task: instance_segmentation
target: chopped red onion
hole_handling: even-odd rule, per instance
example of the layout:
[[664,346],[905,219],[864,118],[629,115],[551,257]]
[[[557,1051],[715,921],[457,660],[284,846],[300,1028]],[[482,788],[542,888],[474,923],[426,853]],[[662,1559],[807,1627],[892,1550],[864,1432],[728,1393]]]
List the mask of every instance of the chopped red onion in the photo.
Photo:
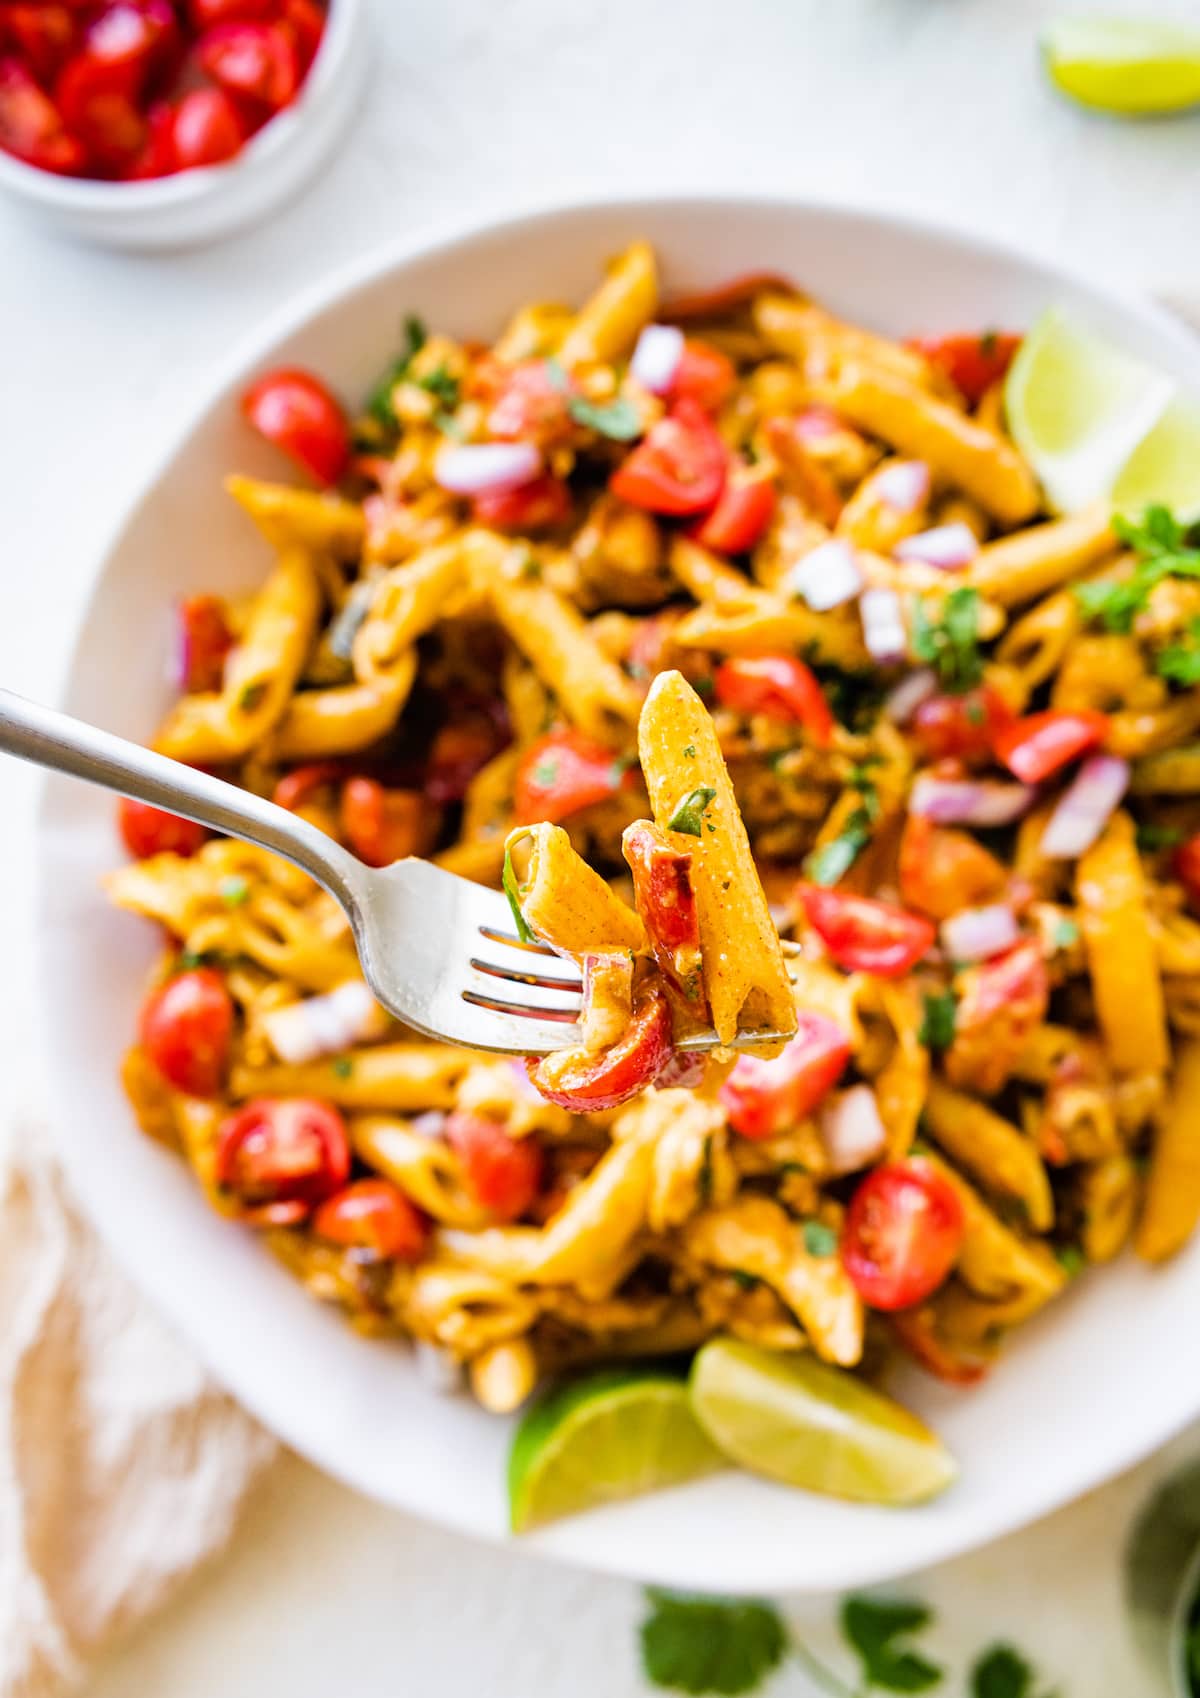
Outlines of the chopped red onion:
[[1058,802],[1042,835],[1040,853],[1049,859],[1071,859],[1082,855],[1097,839],[1124,795],[1130,780],[1129,763],[1119,757],[1095,754],[1081,765],[1071,785]]
[[909,674],[896,685],[885,700],[883,712],[889,721],[899,726],[907,725],[919,707],[939,690],[938,681],[933,671],[928,668],[923,668]]
[[971,528],[962,521],[936,527],[903,539],[893,549],[894,558],[904,562],[917,562],[947,570],[957,569],[967,566],[979,552],[979,542]]
[[786,587],[791,593],[801,595],[812,610],[820,612],[828,611],[852,599],[863,587],[864,580],[854,551],[850,544],[840,539],[832,539],[819,545],[789,570],[785,580]]
[[805,408],[796,416],[793,427],[796,438],[802,442],[809,441],[819,441],[837,433],[844,428],[838,414],[830,408],[821,404],[814,404]]
[[270,1011],[262,1016],[262,1024],[271,1045],[280,1059],[291,1065],[300,1065],[343,1050],[358,1042],[381,1035],[388,1020],[362,981],[350,980],[325,995],[308,998]]
[[875,1161],[885,1150],[887,1137],[873,1090],[864,1083],[838,1093],[826,1101],[819,1114],[819,1131],[832,1172],[839,1175],[856,1171]]
[[684,349],[683,331],[676,326],[652,323],[644,327],[639,336],[630,364],[630,372],[647,391],[659,396],[666,395],[672,387]]
[[900,599],[896,592],[885,586],[864,590],[859,599],[865,645],[873,658],[884,665],[903,659],[907,651],[907,637]]
[[497,442],[455,446],[442,449],[434,462],[434,477],[439,486],[454,493],[472,495],[510,490],[529,482],[540,473],[542,464],[540,451],[535,444],[526,442],[505,443]]
[[1023,816],[1035,799],[1036,790],[1032,787],[1014,783],[945,779],[923,774],[916,779],[909,797],[909,811],[942,824],[960,823],[984,827],[1005,826]]
[[672,1088],[697,1089],[703,1080],[706,1066],[706,1057],[701,1053],[681,1051],[674,1051],[654,1081],[655,1088],[660,1090]]
[[897,513],[903,515],[913,514],[927,500],[930,488],[930,473],[927,465],[920,461],[898,461],[884,468],[873,479],[871,487],[874,494]]
[[420,1137],[432,1140],[441,1137],[447,1117],[445,1111],[429,1110],[417,1116],[409,1122],[409,1130]]
[[962,910],[941,925],[941,942],[954,961],[965,962],[985,960],[1004,951],[1017,942],[1020,934],[1016,918],[1011,908],[1004,903]]

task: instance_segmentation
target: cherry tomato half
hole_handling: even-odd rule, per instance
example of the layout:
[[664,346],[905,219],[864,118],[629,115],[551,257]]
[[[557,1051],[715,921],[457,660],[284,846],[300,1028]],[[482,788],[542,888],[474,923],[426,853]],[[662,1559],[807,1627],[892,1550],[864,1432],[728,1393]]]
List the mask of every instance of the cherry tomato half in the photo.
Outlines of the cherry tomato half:
[[724,488],[713,510],[688,531],[701,546],[718,552],[737,555],[750,551],[764,534],[774,514],[776,503],[776,490],[769,477],[737,462],[731,466]]
[[988,331],[980,334],[962,333],[939,337],[912,339],[908,345],[924,355],[930,362],[948,377],[969,403],[977,404],[990,387],[1004,377],[1021,343],[1021,335]]
[[[246,126],[235,104],[222,89],[202,88],[185,94],[174,109],[170,143],[177,169],[188,169],[219,164],[237,155],[246,140]],[[293,424],[293,430],[299,432],[301,426]],[[279,416],[268,412],[268,418]]]
[[796,889],[809,923],[821,938],[834,960],[847,970],[868,972],[880,977],[902,977],[931,947],[937,934],[930,920],[888,903],[802,882]]
[[626,828],[621,847],[632,874],[636,906],[648,933],[656,961],[670,984],[700,1012],[706,1005],[700,955],[700,933],[692,874],[692,852],[676,848],[661,829],[647,821],[638,821]]
[[368,866],[381,867],[419,852],[438,828],[428,800],[419,791],[385,788],[374,779],[354,776],[343,787],[340,808],[340,825],[350,847]]
[[521,759],[514,785],[514,821],[521,824],[537,822],[556,823],[582,809],[606,800],[637,779],[609,749],[576,731],[563,729],[548,733],[530,745]]
[[278,24],[245,22],[224,24],[210,30],[200,40],[197,51],[199,64],[214,83],[236,99],[276,113],[293,100],[299,86],[301,72],[295,41],[290,31]]
[[534,1138],[513,1138],[502,1124],[485,1117],[459,1111],[448,1115],[443,1134],[459,1159],[467,1187],[477,1202],[501,1221],[514,1221],[526,1212],[538,1191],[543,1173],[543,1153]]
[[703,341],[689,338],[685,343],[670,389],[671,398],[676,401],[686,397],[694,401],[707,412],[716,413],[736,387],[736,371],[728,357],[718,349]]
[[510,441],[532,441],[545,448],[562,441],[571,434],[572,424],[569,408],[570,390],[554,380],[546,359],[530,359],[511,367],[495,366],[494,400],[487,416],[487,432],[493,438]]
[[540,1093],[550,1101],[573,1112],[588,1113],[615,1107],[639,1093],[656,1079],[672,1054],[672,1017],[664,992],[655,989],[637,1005],[625,1034],[615,1045],[594,1055],[582,1050],[561,1051],[537,1061],[527,1061],[528,1075]]
[[841,1262],[866,1305],[885,1312],[906,1309],[928,1298],[949,1277],[961,1247],[965,1226],[963,1207],[951,1183],[924,1157],[912,1157],[876,1168],[858,1185],[847,1210],[841,1244]]
[[178,974],[150,993],[139,1015],[139,1041],[153,1065],[170,1085],[189,1096],[212,1097],[219,1092],[228,1063],[234,1016],[233,1002],[221,976],[211,969],[203,968]]
[[1106,714],[1091,710],[1073,711],[1047,710],[1014,720],[1000,731],[995,740],[996,757],[1019,779],[1026,784],[1039,783],[1082,754],[1102,743],[1108,734],[1109,722]]
[[118,804],[118,830],[131,855],[140,860],[162,853],[173,853],[185,857],[193,856],[207,839],[210,833],[202,825],[129,798],[121,798]]
[[720,1087],[720,1100],[735,1131],[752,1140],[765,1139],[794,1128],[812,1112],[842,1076],[849,1059],[851,1047],[848,1037],[832,1020],[814,1011],[799,1010],[797,1031],[779,1056],[767,1059],[751,1055],[741,1055],[728,1079]]
[[323,485],[335,484],[345,472],[350,452],[350,432],[343,409],[327,388],[311,374],[299,369],[281,369],[264,374],[243,396],[242,411],[253,427]]
[[314,1098],[263,1098],[253,1099],[229,1116],[219,1128],[215,1165],[215,1182],[241,1202],[244,1217],[260,1225],[286,1225],[305,1219],[315,1206],[347,1185],[351,1162],[350,1146],[343,1118],[334,1105]]
[[314,1232],[323,1239],[341,1246],[368,1251],[381,1258],[408,1263],[420,1262],[431,1236],[426,1219],[402,1190],[392,1182],[379,1177],[356,1181],[322,1202],[314,1215],[312,1225]]
[[994,689],[984,686],[959,695],[937,694],[921,702],[913,714],[912,733],[923,752],[933,761],[950,758],[969,760],[990,756],[997,736],[1013,721],[1013,714],[1006,701]]
[[472,498],[472,513],[477,522],[493,529],[523,533],[552,528],[563,523],[571,510],[571,495],[566,482],[548,472],[513,489],[486,492]]
[[818,746],[827,747],[836,723],[817,678],[804,662],[791,655],[735,656],[722,662],[715,675],[716,696],[719,703],[747,716],[761,714],[769,718],[802,725]]
[[192,692],[215,691],[221,686],[225,658],[233,644],[233,636],[226,619],[223,601],[215,595],[202,594],[182,599],[177,608],[180,640],[180,672],[184,690]]
[[673,405],[669,413],[653,425],[644,439],[636,446],[610,480],[610,488],[619,499],[652,512],[681,516],[704,512],[715,504],[723,489],[729,453],[704,409],[692,397],[683,397]]
[[68,132],[58,109],[23,64],[15,59],[0,59],[0,148],[27,164],[61,175],[73,175],[82,171],[86,163],[86,152],[79,140]]
[[1176,879],[1182,884],[1192,906],[1200,909],[1200,833],[1178,846],[1172,858],[1172,870]]

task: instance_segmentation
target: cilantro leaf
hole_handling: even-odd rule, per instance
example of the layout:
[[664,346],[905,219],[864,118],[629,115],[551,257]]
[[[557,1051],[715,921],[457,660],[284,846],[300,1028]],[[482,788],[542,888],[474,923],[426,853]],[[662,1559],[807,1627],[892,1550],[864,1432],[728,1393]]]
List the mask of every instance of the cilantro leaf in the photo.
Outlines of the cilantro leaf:
[[680,801],[668,822],[669,829],[689,835],[701,836],[704,812],[716,794],[715,788],[708,786],[699,786]]
[[619,397],[607,403],[596,404],[580,396],[572,396],[568,404],[568,411],[575,422],[612,440],[622,442],[630,441],[642,434],[642,422],[636,407],[626,397]]
[[222,878],[218,886],[218,891],[222,902],[228,907],[237,907],[243,905],[249,898],[250,888],[246,879],[239,875],[234,874]]
[[1086,1265],[1086,1258],[1082,1250],[1077,1245],[1067,1244],[1056,1248],[1054,1252],[1056,1260],[1068,1277],[1073,1279],[1083,1272]]
[[353,1071],[353,1064],[350,1058],[345,1056],[340,1056],[333,1059],[331,1063],[331,1070],[336,1077],[343,1079],[350,1077]]
[[1073,947],[1080,939],[1080,928],[1077,922],[1069,916],[1062,916],[1056,921],[1053,937],[1053,943],[1056,950],[1063,950]]
[[1167,646],[1157,656],[1155,668],[1159,676],[1184,686],[1193,686],[1200,683],[1200,620],[1192,622],[1188,642]]
[[955,1035],[957,1008],[956,998],[952,990],[925,994],[922,1020],[918,1035],[919,1041],[931,1050],[946,1050],[952,1045]]
[[1184,833],[1180,828],[1147,821],[1137,823],[1136,832],[1136,845],[1142,852],[1152,852],[1178,846],[1184,839]]
[[511,849],[506,847],[502,876],[502,886],[509,903],[518,935],[521,941],[526,943],[535,941],[535,936],[525,919],[521,909],[519,887],[511,855]]
[[460,386],[458,381],[451,373],[445,364],[441,363],[434,370],[416,380],[419,387],[432,395],[447,412],[451,412],[458,406],[460,398]]
[[871,840],[871,810],[864,805],[851,811],[837,837],[813,850],[804,863],[805,874],[811,882],[826,887],[836,885]]
[[827,1258],[833,1256],[838,1248],[838,1236],[834,1230],[825,1223],[815,1219],[809,1219],[804,1222],[802,1232],[804,1246],[809,1255],[818,1258]]
[[959,587],[946,596],[939,619],[933,621],[920,598],[914,601],[911,642],[914,656],[935,668],[943,688],[952,693],[961,694],[977,685],[982,677],[982,658],[978,650],[980,599],[978,591],[969,587]]
[[914,1693],[927,1691],[941,1683],[944,1671],[915,1651],[897,1646],[894,1642],[922,1630],[931,1620],[931,1611],[921,1603],[853,1595],[843,1602],[841,1624],[844,1636],[858,1654],[862,1663],[864,1684],[868,1689],[873,1686],[889,1692]]
[[643,1669],[653,1684],[691,1694],[719,1694],[731,1698],[756,1690],[783,1659],[787,1648],[787,1632],[777,1611],[768,1603],[751,1600],[727,1600],[650,1588],[646,1591],[650,1610],[640,1630]]
[[[973,1666],[970,1677],[970,1698],[1035,1698],[1034,1687],[1038,1684],[1033,1667],[1013,1645],[998,1643],[985,1651]],[[1052,1694],[1044,1693],[1042,1698],[1052,1698]]]
[[[1116,515],[1113,520],[1113,531],[1137,556],[1133,574],[1119,583],[1104,582],[1076,585],[1073,591],[1084,614],[1090,618],[1099,618],[1109,631],[1129,632],[1137,614],[1145,608],[1152,589],[1167,576],[1200,578],[1200,550],[1189,545],[1189,531],[1163,506],[1150,506],[1139,523]],[[1181,677],[1178,682],[1189,683],[1197,680]]]

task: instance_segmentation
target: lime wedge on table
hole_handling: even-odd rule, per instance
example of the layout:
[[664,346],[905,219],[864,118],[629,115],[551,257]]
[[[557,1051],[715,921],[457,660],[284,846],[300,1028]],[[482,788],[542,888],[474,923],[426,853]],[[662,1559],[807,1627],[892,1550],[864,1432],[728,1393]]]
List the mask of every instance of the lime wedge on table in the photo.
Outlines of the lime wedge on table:
[[1076,17],[1061,19],[1050,25],[1041,38],[1046,68],[1056,87],[1085,105],[1128,117],[1175,112],[1200,102],[1200,30],[1160,20]]
[[1190,524],[1200,518],[1200,407],[1181,399],[1172,402],[1160,419],[1134,451],[1118,477],[1112,493],[1114,509],[1133,518],[1140,517],[1148,506],[1156,504],[1168,507],[1181,523]]
[[848,1373],[804,1355],[777,1355],[738,1341],[719,1339],[704,1346],[695,1359],[690,1380],[693,1406],[700,1421],[725,1454],[748,1469],[796,1487],[873,1504],[898,1505],[925,1501],[945,1488],[957,1475],[956,1463],[938,1438],[909,1411]]
[[507,1469],[511,1524],[518,1533],[557,1518],[689,1480],[720,1468],[724,1461],[693,1415],[685,1381],[656,1370],[614,1370],[597,1373],[554,1389],[531,1406],[515,1432]]
[[1072,512],[1110,493],[1126,462],[1165,414],[1176,390],[1173,380],[1093,335],[1056,308],[1044,313],[1026,336],[1008,374],[1005,386],[1005,406],[1012,436],[1036,472],[1054,509]]

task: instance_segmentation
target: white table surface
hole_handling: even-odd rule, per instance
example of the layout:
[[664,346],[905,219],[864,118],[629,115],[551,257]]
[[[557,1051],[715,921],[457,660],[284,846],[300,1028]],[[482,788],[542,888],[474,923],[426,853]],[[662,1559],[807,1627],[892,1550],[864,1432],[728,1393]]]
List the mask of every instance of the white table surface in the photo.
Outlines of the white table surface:
[[[75,249],[35,234],[0,204],[0,516],[4,609],[0,624],[0,681],[31,694],[51,694],[62,670],[64,631],[88,581],[102,539],[210,363],[282,296],[398,231],[572,197],[659,187],[791,190],[886,203],[1010,236],[1141,286],[1200,292],[1200,119],[1129,127],[1089,117],[1058,102],[1039,78],[1034,47],[1039,23],[1070,6],[1023,0],[575,0],[373,0],[376,68],[361,122],[342,156],[299,202],[250,235],[209,250],[151,259]],[[482,1548],[370,1506],[288,1458],[259,1493],[231,1550],[94,1677],[91,1698],[269,1698],[426,1692],[506,1698],[616,1698],[643,1690],[635,1669],[636,1589]],[[1163,1458],[1038,1527],[913,1584],[940,1606],[940,1648],[965,1650],[1001,1633],[1019,1639],[1073,1698],[1140,1698],[1147,1688],[1130,1659],[1119,1607],[1117,1548],[1128,1513]],[[6,955],[0,1042],[13,1097],[34,1093],[26,987],[30,775],[0,771],[0,885]],[[1123,0],[1123,12],[1195,14],[1187,0]],[[819,1633],[827,1611],[808,1603],[799,1613]],[[787,1673],[775,1689],[799,1694],[801,1677]],[[113,664],[143,663],[134,645]]]

